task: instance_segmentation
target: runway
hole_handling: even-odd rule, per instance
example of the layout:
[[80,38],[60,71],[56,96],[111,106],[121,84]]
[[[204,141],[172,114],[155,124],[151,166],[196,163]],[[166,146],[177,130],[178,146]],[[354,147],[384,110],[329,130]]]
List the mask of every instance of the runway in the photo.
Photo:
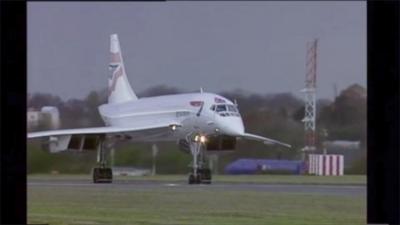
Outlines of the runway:
[[294,193],[307,194],[328,195],[351,196],[366,196],[366,185],[328,185],[298,184],[272,184],[236,182],[220,182],[216,181],[211,184],[189,185],[184,181],[154,181],[132,180],[120,180],[116,179],[110,184],[95,184],[90,181],[92,180],[76,179],[64,179],[60,180],[42,179],[28,179],[28,188],[45,187],[61,187],[71,189],[108,189],[112,190],[133,192],[138,191],[167,190],[184,192],[205,191],[249,191],[277,193]]

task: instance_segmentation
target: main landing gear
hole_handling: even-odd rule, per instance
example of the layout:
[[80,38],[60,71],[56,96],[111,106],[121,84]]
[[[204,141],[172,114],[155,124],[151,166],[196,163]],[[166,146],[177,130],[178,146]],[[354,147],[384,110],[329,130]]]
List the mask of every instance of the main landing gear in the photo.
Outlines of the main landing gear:
[[106,168],[105,151],[106,151],[105,146],[104,140],[103,138],[100,142],[97,153],[97,163],[101,166],[99,167],[93,168],[92,172],[93,178],[93,183],[112,183],[113,174],[112,173],[112,169],[107,167]]
[[202,148],[205,141],[205,137],[203,137],[196,135],[194,139],[195,140],[188,140],[191,154],[192,154],[193,158],[192,165],[191,163],[192,169],[188,179],[188,184],[211,184],[211,170],[208,168],[206,168],[205,157],[203,148]]

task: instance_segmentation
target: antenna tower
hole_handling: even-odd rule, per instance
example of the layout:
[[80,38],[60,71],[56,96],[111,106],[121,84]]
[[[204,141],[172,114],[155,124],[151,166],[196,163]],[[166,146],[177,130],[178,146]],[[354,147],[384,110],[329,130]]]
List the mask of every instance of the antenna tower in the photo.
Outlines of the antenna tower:
[[303,120],[304,124],[305,132],[305,147],[301,150],[306,151],[312,151],[316,149],[315,145],[316,143],[316,98],[316,82],[317,60],[317,49],[318,39],[315,39],[311,42],[307,42],[306,67],[305,88],[301,91],[305,93],[305,116]]

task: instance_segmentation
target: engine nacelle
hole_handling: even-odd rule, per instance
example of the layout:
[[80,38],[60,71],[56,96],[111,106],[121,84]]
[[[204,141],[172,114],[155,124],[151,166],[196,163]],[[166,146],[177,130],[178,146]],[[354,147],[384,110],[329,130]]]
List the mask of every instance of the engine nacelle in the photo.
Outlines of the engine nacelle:
[[217,136],[211,136],[207,137],[206,148],[207,151],[231,151],[235,150],[236,144],[236,137],[229,136],[225,135],[219,135]]
[[79,151],[77,152],[86,151],[90,151],[97,150],[99,146],[100,142],[100,136],[98,135],[61,135],[59,136],[52,136],[47,140],[49,141],[44,142],[42,146],[43,148],[51,153],[55,153],[65,151]]

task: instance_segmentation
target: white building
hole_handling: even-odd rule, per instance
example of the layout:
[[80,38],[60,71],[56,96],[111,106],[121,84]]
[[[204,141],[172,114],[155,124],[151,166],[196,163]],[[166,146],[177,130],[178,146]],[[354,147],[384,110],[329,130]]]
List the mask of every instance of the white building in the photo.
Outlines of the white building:
[[[45,106],[43,107],[42,107],[41,111],[36,110],[33,108],[29,108],[27,112],[27,127],[28,131],[31,131],[38,127],[39,125],[44,124],[49,127],[46,128],[51,129],[58,129],[60,126],[60,120],[58,108],[50,106]],[[49,121],[45,121],[48,120],[49,118]]]
[[46,114],[50,116],[50,129],[58,129],[60,126],[60,121],[59,112],[57,108],[58,107],[47,106],[45,106],[41,108],[41,113],[42,115]]
[[28,130],[30,130],[38,126],[39,124],[40,117],[40,113],[39,111],[35,111],[33,108],[29,108],[27,114],[27,126]]

